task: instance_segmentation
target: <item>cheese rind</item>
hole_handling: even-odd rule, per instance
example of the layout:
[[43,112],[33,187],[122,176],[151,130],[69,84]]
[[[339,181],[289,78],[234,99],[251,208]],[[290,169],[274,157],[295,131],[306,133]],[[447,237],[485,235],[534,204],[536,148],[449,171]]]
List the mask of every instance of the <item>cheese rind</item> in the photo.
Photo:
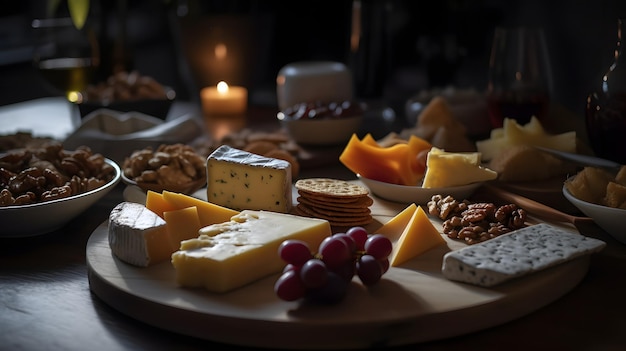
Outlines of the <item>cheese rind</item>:
[[207,158],[207,198],[209,202],[237,210],[265,210],[286,213],[290,212],[292,205],[292,189],[291,166],[289,162],[283,160],[261,156],[225,145],[222,145]]
[[230,221],[205,227],[200,230],[200,235],[194,239],[182,241],[179,250],[172,254],[172,263],[176,271],[176,280],[179,285],[185,287],[203,287],[212,292],[222,293],[235,289],[264,277],[281,271],[286,264],[278,254],[278,249],[283,240],[296,239],[304,240],[312,250],[316,249],[324,238],[331,235],[331,229],[329,221],[267,211],[258,211],[244,210]]
[[169,235],[166,228],[166,222],[155,213],[145,207],[144,205],[130,202],[123,202],[114,207],[110,214],[108,225],[108,235],[109,245],[113,254],[121,260],[135,266],[146,267],[156,263],[168,260],[175,249],[172,247]]
[[551,267],[583,255],[600,251],[606,244],[600,240],[568,232],[545,223],[541,223],[516,230],[481,243],[465,247],[459,250],[446,253],[442,264],[442,273],[448,279],[486,287],[494,286],[514,278],[519,277]]

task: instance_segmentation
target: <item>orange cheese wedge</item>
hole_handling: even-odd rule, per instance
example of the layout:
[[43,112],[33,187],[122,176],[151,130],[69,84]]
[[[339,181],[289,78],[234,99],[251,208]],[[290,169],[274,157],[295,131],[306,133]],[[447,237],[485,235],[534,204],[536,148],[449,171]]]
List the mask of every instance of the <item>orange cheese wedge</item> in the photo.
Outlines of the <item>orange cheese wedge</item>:
[[179,250],[181,241],[199,237],[199,231],[202,227],[199,217],[197,207],[195,206],[164,212],[164,218],[166,223],[166,227],[174,250]]
[[189,207],[196,207],[200,223],[202,227],[217,223],[228,222],[235,215],[239,214],[239,212],[219,205],[215,204],[184,194],[167,191],[162,192],[164,200],[171,204],[174,209],[181,209]]
[[425,171],[425,166],[418,160],[418,154],[424,150],[430,149],[431,144],[424,140],[416,136],[411,136],[406,144],[397,144],[387,147],[382,147],[376,143],[372,136],[368,133],[361,141],[354,133],[339,158],[339,159],[346,167],[355,173],[367,178],[394,184],[409,185],[417,185],[423,176]]

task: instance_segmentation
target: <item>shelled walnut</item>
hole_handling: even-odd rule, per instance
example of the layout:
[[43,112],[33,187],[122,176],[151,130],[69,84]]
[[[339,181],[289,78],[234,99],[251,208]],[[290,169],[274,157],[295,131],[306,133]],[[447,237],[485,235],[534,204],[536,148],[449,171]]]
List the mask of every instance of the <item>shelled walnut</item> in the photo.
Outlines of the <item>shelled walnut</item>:
[[60,142],[51,141],[35,148],[25,148],[8,151],[0,156],[0,207],[30,204],[68,197],[86,192],[97,188],[107,183],[113,178],[115,170],[110,164],[106,163],[104,157],[100,154],[94,154],[87,146],[82,146],[74,150],[65,150]]
[[492,203],[481,202],[477,203],[471,203],[466,200],[460,202],[452,197],[448,196],[434,195],[427,204],[430,215],[435,216],[443,220],[443,231],[449,238],[462,240],[471,245],[487,240],[526,226],[527,213],[524,209],[520,208],[515,204],[509,204],[498,206]]
[[198,182],[206,181],[206,170],[205,159],[200,155],[190,146],[182,144],[161,144],[155,151],[150,147],[134,151],[130,156],[125,158],[122,168],[124,176],[134,182],[141,183],[149,183],[161,185],[166,189],[170,186],[176,187],[182,185]]

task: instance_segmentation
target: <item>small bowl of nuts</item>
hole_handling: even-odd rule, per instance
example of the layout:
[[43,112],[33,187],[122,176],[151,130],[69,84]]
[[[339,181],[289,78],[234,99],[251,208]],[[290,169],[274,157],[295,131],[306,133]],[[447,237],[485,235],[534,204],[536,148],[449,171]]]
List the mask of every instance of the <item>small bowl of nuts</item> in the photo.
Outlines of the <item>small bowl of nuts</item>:
[[65,150],[60,142],[51,142],[35,148],[14,149],[0,155],[0,222],[2,226],[0,237],[29,237],[53,232],[61,228],[86,210],[107,194],[120,182],[121,170],[115,162],[91,151],[88,147],[79,147],[74,150]]
[[364,107],[357,103],[348,100],[341,102],[332,102],[328,103],[320,102],[314,102],[300,103],[285,109],[277,114],[277,118],[280,122],[282,126],[297,143],[305,145],[338,145],[347,142],[353,134],[358,132],[364,115]]
[[584,168],[575,175],[571,176],[564,182],[562,190],[564,196],[569,201],[585,215],[593,219],[596,224],[614,238],[623,244],[626,244],[626,229],[625,225],[626,211],[626,165],[622,165],[617,173],[612,172],[608,170],[589,166]]
[[105,81],[89,85],[81,95],[77,102],[81,116],[84,117],[96,110],[103,108],[123,112],[138,112],[161,119],[166,119],[170,108],[176,96],[176,94],[174,90],[156,81],[153,77],[142,75],[137,71],[127,72],[119,72],[111,76]]
[[150,147],[135,151],[125,159],[122,165],[122,179],[125,184],[141,188],[144,192],[153,191],[160,193],[164,190],[187,194],[192,194],[206,185],[206,160],[191,147],[186,144],[162,144],[155,150]]

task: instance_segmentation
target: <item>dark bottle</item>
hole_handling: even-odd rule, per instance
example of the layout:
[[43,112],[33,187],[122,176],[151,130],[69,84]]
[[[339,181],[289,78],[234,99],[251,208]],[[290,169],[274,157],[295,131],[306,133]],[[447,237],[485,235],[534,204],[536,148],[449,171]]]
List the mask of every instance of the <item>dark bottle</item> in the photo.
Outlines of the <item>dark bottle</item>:
[[597,156],[615,161],[626,165],[626,51],[623,52],[623,46],[626,42],[622,37],[626,32],[626,18],[618,20],[617,42],[615,50],[615,61],[603,77],[600,85],[595,92],[591,93],[587,99],[586,110],[586,126],[590,144],[594,152]]

